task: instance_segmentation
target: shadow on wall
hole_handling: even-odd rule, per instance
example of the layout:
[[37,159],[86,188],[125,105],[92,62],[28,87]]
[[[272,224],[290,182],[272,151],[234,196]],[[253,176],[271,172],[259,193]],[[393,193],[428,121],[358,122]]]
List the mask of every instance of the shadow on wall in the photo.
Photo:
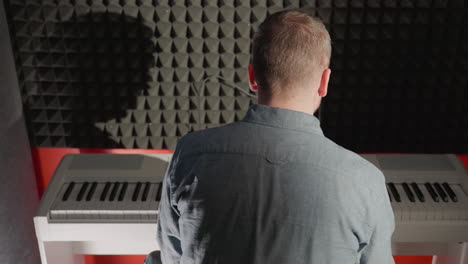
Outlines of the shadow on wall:
[[[77,17],[73,16],[68,21],[46,25],[47,38],[37,38],[40,51],[36,53],[36,57],[39,80],[38,92],[42,97],[47,108],[47,118],[49,122],[49,130],[63,137],[51,137],[63,142],[51,142],[55,146],[106,148],[132,148],[136,132],[133,123],[145,123],[146,115],[131,110],[145,107],[137,105],[146,101],[138,98],[148,94],[148,84],[151,79],[150,69],[156,65],[153,56],[155,50],[153,29],[138,19],[121,14],[91,12]],[[25,108],[31,106],[26,99]]]

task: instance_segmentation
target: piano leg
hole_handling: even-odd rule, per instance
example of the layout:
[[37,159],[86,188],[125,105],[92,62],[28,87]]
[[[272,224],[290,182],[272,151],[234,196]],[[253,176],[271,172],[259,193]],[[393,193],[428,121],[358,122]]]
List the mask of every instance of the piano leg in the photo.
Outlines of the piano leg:
[[57,242],[47,242],[39,243],[39,247],[41,258],[42,264],[84,264],[84,256],[80,255],[73,254],[72,243],[64,242]]
[[448,246],[448,252],[447,256],[434,256],[433,259],[432,264],[464,264],[468,263],[468,243],[464,242],[465,243],[450,243]]

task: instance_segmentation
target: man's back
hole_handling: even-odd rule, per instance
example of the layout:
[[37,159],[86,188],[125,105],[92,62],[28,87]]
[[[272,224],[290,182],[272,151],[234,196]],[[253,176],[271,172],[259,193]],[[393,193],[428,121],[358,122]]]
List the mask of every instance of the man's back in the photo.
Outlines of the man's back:
[[163,192],[158,238],[161,246],[163,263],[247,263],[318,264],[327,263],[354,264],[362,253],[361,263],[393,263],[390,248],[390,239],[395,225],[382,174],[379,170],[356,154],[342,148],[326,138],[321,131],[318,119],[311,115],[295,111],[259,105],[253,105],[243,120],[223,127],[192,133],[182,139],[177,148],[167,175]]

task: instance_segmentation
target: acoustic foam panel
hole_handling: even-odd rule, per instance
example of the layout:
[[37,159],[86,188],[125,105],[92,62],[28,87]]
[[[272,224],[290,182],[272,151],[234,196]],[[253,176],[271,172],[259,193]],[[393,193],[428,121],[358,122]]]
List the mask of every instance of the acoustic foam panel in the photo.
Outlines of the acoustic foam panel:
[[251,38],[258,26],[269,14],[283,9],[304,8],[321,18],[329,29],[333,40],[332,75],[329,94],[321,104],[322,126],[327,136],[346,147],[362,152],[467,152],[468,146],[466,93],[467,79],[466,17],[462,0],[409,1],[371,0],[328,0],[306,1],[295,0],[209,1],[115,1],[74,0],[56,1],[10,0],[7,5],[16,53],[18,73],[31,140],[34,146],[79,147],[174,148],[178,138],[191,131],[220,125],[241,119],[247,109],[255,100],[232,88],[233,84],[248,91],[246,68],[250,59]]

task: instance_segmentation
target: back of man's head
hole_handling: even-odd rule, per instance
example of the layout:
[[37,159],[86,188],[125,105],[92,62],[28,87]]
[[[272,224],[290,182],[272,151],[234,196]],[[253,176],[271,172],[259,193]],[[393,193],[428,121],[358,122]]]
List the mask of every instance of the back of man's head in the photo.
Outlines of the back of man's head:
[[285,96],[298,92],[302,89],[312,88],[311,86],[314,80],[320,80],[320,76],[324,69],[328,68],[331,54],[331,42],[330,37],[323,23],[306,12],[297,10],[287,10],[278,12],[268,17],[260,26],[254,37],[253,44],[253,52],[252,64],[259,90],[265,96],[269,97],[278,95]]

